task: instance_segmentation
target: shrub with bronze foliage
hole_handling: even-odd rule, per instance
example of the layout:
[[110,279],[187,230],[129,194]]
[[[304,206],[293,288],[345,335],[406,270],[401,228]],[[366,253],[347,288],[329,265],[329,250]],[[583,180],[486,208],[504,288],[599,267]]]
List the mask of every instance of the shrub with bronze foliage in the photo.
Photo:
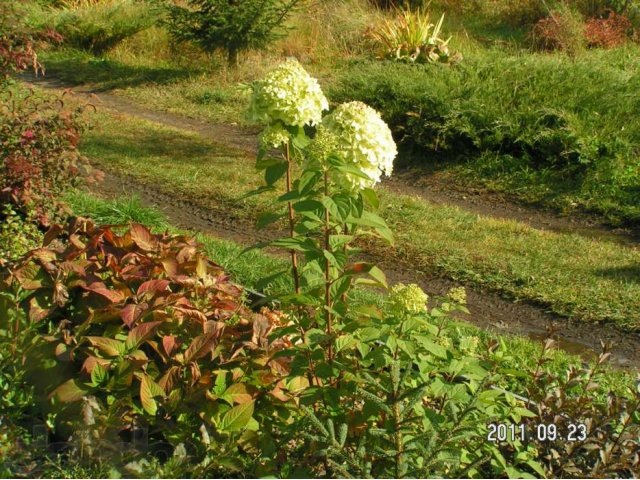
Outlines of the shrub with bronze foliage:
[[[286,320],[279,313],[265,310],[257,314],[243,305],[243,289],[229,281],[222,268],[202,256],[194,240],[181,236],[155,235],[142,225],[132,224],[123,234],[108,226],[97,227],[89,220],[77,218],[65,228],[56,225],[46,234],[45,246],[26,255],[2,281],[3,298],[11,297],[30,323],[42,326],[39,349],[29,357],[44,360],[32,377],[39,390],[54,402],[59,434],[82,431],[80,418],[90,416],[93,431],[99,431],[101,438],[113,440],[115,434],[129,430],[134,423],[148,425],[150,433],[174,445],[184,443],[194,450],[188,453],[205,458],[208,451],[217,453],[207,460],[207,469],[226,469],[243,457],[232,456],[239,443],[248,448],[260,441],[268,443],[268,426],[278,417],[271,392],[289,372],[288,361],[277,353],[291,344],[286,336],[273,340],[269,334]],[[287,387],[277,388],[277,398],[286,397]],[[92,444],[96,456],[100,455],[98,444]]]
[[87,160],[77,150],[80,134],[84,125],[83,112],[84,108],[80,107],[73,110],[66,110],[62,101],[56,98],[17,88],[8,88],[0,92],[0,202],[11,205],[25,217],[36,217],[38,223],[46,226],[54,219],[59,218],[62,213],[60,199],[62,193],[79,182],[90,170]]

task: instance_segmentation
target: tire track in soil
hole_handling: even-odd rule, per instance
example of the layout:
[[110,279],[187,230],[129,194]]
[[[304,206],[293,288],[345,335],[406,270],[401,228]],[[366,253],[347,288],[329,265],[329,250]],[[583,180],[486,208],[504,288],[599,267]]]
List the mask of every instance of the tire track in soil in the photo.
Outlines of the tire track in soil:
[[[537,305],[527,302],[515,302],[474,286],[464,285],[467,290],[468,305],[471,315],[461,314],[462,319],[489,331],[519,335],[538,340],[545,338],[547,325],[554,324],[562,327],[556,337],[561,349],[592,359],[600,349],[600,340],[616,345],[612,355],[612,363],[618,367],[640,369],[640,334],[620,331],[611,324],[589,324],[577,322],[554,314]],[[419,179],[412,171],[404,171],[382,183],[388,190],[417,195],[432,203],[456,206],[475,213],[520,221],[528,224],[535,228],[577,233],[593,238],[605,239],[625,244],[636,243],[640,237],[636,232],[609,229],[588,216],[569,218],[556,216],[534,208],[513,204],[498,195],[452,189],[433,175]],[[218,212],[187,199],[177,199],[175,195],[118,173],[106,171],[105,181],[93,190],[108,199],[121,195],[138,195],[143,203],[162,211],[174,226],[198,231],[246,245],[278,237],[275,231],[257,231],[248,221],[230,217],[221,208]],[[71,91],[100,107],[167,126],[194,132],[206,139],[248,153],[248,159],[257,151],[256,131],[232,125],[211,123],[166,112],[161,112],[137,105],[124,97],[80,87]],[[430,297],[441,296],[461,283],[425,272],[416,271],[407,259],[379,257],[371,256],[385,272],[390,282],[418,283]],[[51,90],[67,89],[68,85],[49,79],[26,79],[30,83]]]

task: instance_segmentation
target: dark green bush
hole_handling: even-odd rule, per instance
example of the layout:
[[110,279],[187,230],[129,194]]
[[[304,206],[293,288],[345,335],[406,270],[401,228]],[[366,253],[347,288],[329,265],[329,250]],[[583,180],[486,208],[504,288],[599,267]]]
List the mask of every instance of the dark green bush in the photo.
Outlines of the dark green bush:
[[281,36],[281,30],[287,17],[301,0],[248,0],[241,2],[233,0],[188,0],[189,8],[171,4],[168,8],[168,17],[166,23],[172,36],[177,40],[194,42],[206,51],[224,50],[227,54],[229,65],[237,65],[238,53],[249,48],[263,47],[269,42]]

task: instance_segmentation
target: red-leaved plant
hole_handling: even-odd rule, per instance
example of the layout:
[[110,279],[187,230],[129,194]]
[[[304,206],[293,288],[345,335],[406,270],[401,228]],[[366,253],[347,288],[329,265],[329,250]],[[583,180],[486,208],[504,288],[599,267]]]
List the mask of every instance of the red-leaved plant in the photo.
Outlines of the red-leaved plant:
[[625,44],[632,38],[634,31],[632,23],[626,16],[610,11],[606,17],[600,18],[593,18],[587,21],[585,29],[585,36],[590,47],[613,48]]
[[89,177],[90,167],[87,159],[80,154],[77,148],[81,132],[85,124],[83,116],[84,107],[79,107],[72,110],[65,109],[62,100],[21,89],[11,88],[0,93],[0,202],[12,204],[14,208],[26,217],[35,217],[41,225],[47,226],[54,220],[61,217],[62,211],[61,197],[64,191]]
[[[173,444],[184,443],[195,447],[195,453],[217,452],[207,463],[207,468],[221,467],[240,443],[247,449],[264,439],[277,416],[275,406],[286,409],[292,384],[282,381],[289,372],[288,359],[277,354],[292,344],[286,337],[271,339],[270,332],[284,323],[282,314],[264,309],[257,314],[245,306],[243,289],[232,283],[221,267],[205,258],[194,240],[184,236],[154,235],[143,225],[133,224],[123,233],[109,226],[96,226],[89,220],[77,218],[66,228],[56,225],[46,234],[45,246],[28,254],[0,281],[0,298],[15,298],[13,307],[24,311],[28,322],[42,325],[40,353],[30,352],[29,359],[38,365],[34,382],[58,407],[58,432],[77,431],[78,418],[91,418],[92,429],[103,429],[103,434],[126,431],[135,423],[148,425],[151,434]],[[56,366],[43,368],[53,359]]]

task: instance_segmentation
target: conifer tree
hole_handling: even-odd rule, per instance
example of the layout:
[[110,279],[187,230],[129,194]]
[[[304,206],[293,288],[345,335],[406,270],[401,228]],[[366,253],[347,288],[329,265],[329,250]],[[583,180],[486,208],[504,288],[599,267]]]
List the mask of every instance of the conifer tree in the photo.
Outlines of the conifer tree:
[[174,38],[183,41],[192,41],[206,51],[222,49],[226,51],[229,65],[237,66],[239,52],[251,48],[262,47],[271,41],[282,36],[283,24],[287,17],[302,0],[187,0],[188,4],[186,8],[174,4],[169,6],[167,23]]

